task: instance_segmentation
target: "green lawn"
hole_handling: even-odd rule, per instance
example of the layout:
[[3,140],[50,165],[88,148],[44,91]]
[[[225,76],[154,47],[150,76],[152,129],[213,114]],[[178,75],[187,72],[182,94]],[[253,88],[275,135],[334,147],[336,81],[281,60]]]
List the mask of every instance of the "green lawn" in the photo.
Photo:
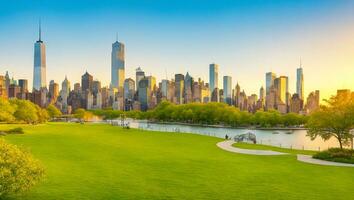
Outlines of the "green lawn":
[[[46,169],[46,177],[44,181],[28,193],[13,199],[21,199],[45,200],[54,199],[182,199],[303,199],[329,199],[351,199],[354,194],[354,168],[322,166],[314,165],[298,162],[295,155],[277,156],[256,156],[231,153],[220,149],[215,144],[221,140],[217,138],[190,134],[151,132],[132,129],[126,130],[108,125],[51,123],[46,125],[24,126],[25,134],[4,136],[6,140],[29,149],[37,158],[41,160]],[[8,125],[0,125],[0,129],[10,128]],[[15,128],[20,125],[9,125]]]
[[234,143],[233,146],[235,147],[247,149],[264,150],[270,150],[287,153],[292,154],[298,154],[313,155],[317,153],[318,153],[318,151],[302,150],[292,149],[276,147],[268,145],[257,144],[241,143]]

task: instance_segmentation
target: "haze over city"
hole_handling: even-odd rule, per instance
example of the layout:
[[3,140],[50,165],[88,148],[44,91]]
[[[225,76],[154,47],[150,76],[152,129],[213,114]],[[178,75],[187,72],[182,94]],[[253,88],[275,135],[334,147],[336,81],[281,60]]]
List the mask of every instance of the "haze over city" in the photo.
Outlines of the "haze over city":
[[[26,78],[32,86],[33,66],[33,43],[38,39],[38,19],[42,20],[42,38],[47,47],[47,82],[53,79],[60,84],[66,75],[72,84],[80,81],[80,77],[86,70],[105,85],[110,83],[111,54],[111,45],[116,39],[116,33],[118,33],[118,39],[125,44],[126,77],[134,77],[135,69],[140,66],[149,75],[154,75],[158,81],[165,78],[171,79],[177,73],[189,73],[195,78],[200,77],[208,83],[209,63],[218,63],[220,77],[225,75],[232,76],[234,85],[237,81],[247,93],[258,93],[259,88],[265,85],[265,72],[272,71],[278,75],[289,76],[289,90],[293,93],[296,87],[296,69],[299,65],[301,57],[305,78],[305,96],[318,88],[321,92],[321,98],[326,98],[340,88],[354,89],[354,56],[354,30],[352,24],[354,25],[354,1],[262,1],[224,1],[216,3],[211,1],[133,1],[129,3],[122,1],[76,1],[72,3],[68,1],[55,2],[51,1],[23,1],[9,2],[1,1],[0,14],[0,24],[2,28],[0,38],[0,71],[2,75],[7,71],[16,78]],[[223,80],[219,77],[219,86]]]

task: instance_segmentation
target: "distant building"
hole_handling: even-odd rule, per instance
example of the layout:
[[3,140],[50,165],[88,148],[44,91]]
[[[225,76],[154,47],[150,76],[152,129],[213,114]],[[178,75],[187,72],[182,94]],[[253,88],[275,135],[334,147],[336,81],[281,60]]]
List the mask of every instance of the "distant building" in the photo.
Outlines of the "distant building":
[[54,80],[51,80],[49,85],[49,89],[48,98],[50,103],[54,103],[56,102],[59,95],[59,84],[55,83]]
[[113,87],[118,88],[122,88],[124,87],[125,73],[125,55],[124,44],[120,42],[118,42],[118,38],[115,43],[112,44],[111,63],[111,83]]
[[141,110],[144,111],[146,111],[147,110],[150,103],[151,91],[150,87],[149,86],[149,82],[148,78],[144,78],[139,81],[139,86],[138,90],[139,96],[139,101],[141,106]]
[[42,88],[46,87],[46,50],[44,42],[41,39],[41,25],[39,25],[39,37],[38,41],[34,44],[34,62],[33,81],[33,89],[38,91]]
[[315,110],[319,108],[320,98],[320,94],[319,90],[315,90],[317,91],[312,92],[308,95],[305,110],[306,108],[307,113],[311,113]]
[[[211,94],[213,93],[214,93],[215,88],[219,88],[218,85],[218,76],[219,66],[216,64],[214,63],[209,65],[209,86]],[[211,96],[213,95],[209,95]]]
[[276,78],[276,74],[272,72],[268,72],[267,74],[266,72],[266,93],[267,95],[270,93],[270,89],[273,85],[274,87],[274,81]]
[[191,103],[193,100],[193,95],[192,97],[193,89],[193,82],[194,82],[192,77],[190,76],[188,72],[187,73],[184,80],[184,103]]
[[300,98],[298,94],[293,94],[293,95],[290,101],[290,106],[289,111],[295,113],[300,113],[301,109],[302,111],[303,104],[303,100],[301,99]]
[[81,81],[81,86],[82,92],[84,92],[88,91],[92,92],[93,80],[93,76],[91,75],[86,71],[86,72],[83,76],[82,74]]
[[288,89],[288,77],[284,76],[280,76],[274,80],[274,87],[276,90],[277,96],[277,100],[281,102],[278,103],[282,103],[286,104],[288,99],[287,97]]
[[303,100],[304,98],[304,80],[303,69],[301,65],[300,64],[300,68],[297,68],[297,73],[296,90],[297,95],[298,93],[299,98]]
[[223,93],[224,98],[224,102],[230,105],[232,104],[232,77],[230,76],[224,76],[223,79],[223,89],[224,95]]
[[175,74],[175,91],[176,103],[179,104],[183,104],[184,100],[184,75],[182,74]]
[[145,77],[145,72],[143,71],[142,70],[139,66],[136,70],[136,81],[135,79],[136,83],[136,90],[138,90],[139,86],[139,81]]
[[135,81],[133,79],[129,78],[125,80],[124,85],[124,98],[125,110],[131,110],[133,105],[132,105],[134,101],[135,89]]

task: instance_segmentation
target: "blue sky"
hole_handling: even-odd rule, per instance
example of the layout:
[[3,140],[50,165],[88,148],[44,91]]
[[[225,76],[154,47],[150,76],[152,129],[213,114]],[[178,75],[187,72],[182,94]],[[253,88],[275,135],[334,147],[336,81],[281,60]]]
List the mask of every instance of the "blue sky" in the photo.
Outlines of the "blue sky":
[[[60,83],[66,74],[72,83],[79,81],[82,74],[87,70],[106,85],[110,82],[110,56],[111,46],[117,32],[120,41],[126,44],[126,77],[133,77],[135,68],[141,66],[146,72],[160,79],[167,77],[171,78],[174,73],[185,73],[189,71],[192,76],[208,81],[208,64],[214,62],[220,64],[220,76],[231,75],[235,85],[237,80],[248,94],[257,93],[260,86],[264,85],[264,73],[271,70],[280,75],[288,75],[290,79],[290,89],[293,93],[295,86],[295,71],[301,57],[303,61],[305,76],[305,93],[319,88],[325,96],[339,88],[345,87],[354,90],[354,11],[354,1],[300,0],[289,1],[285,0],[231,1],[222,0],[216,1],[166,1],[137,1],[133,0],[119,1],[66,1],[23,1],[19,0],[9,1],[0,1],[0,75],[7,70],[17,78],[28,78],[31,83],[33,66],[33,43],[37,40],[38,30],[38,18],[42,19],[43,39],[47,46],[47,81],[53,79]],[[220,77],[220,87],[222,82]]]

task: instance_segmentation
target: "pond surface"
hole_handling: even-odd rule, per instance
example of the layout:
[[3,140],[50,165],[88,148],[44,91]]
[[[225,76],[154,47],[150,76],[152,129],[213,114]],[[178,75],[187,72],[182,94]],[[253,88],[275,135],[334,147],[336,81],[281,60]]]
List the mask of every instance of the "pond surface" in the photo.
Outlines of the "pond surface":
[[[228,128],[210,127],[196,126],[190,125],[170,124],[166,124],[152,123],[145,120],[136,120],[128,119],[124,122],[128,123],[131,128],[143,129],[144,130],[158,131],[180,133],[191,133],[210,136],[221,138],[225,138],[226,133],[230,137],[250,132],[256,135],[256,139],[258,144],[263,144],[286,148],[300,149],[311,150],[324,150],[333,147],[338,147],[338,143],[336,139],[332,137],[330,140],[325,141],[318,137],[314,140],[312,140],[307,136],[307,130],[295,130],[291,131],[287,130],[256,130]],[[119,124],[122,122],[119,120],[114,120],[114,124]]]

